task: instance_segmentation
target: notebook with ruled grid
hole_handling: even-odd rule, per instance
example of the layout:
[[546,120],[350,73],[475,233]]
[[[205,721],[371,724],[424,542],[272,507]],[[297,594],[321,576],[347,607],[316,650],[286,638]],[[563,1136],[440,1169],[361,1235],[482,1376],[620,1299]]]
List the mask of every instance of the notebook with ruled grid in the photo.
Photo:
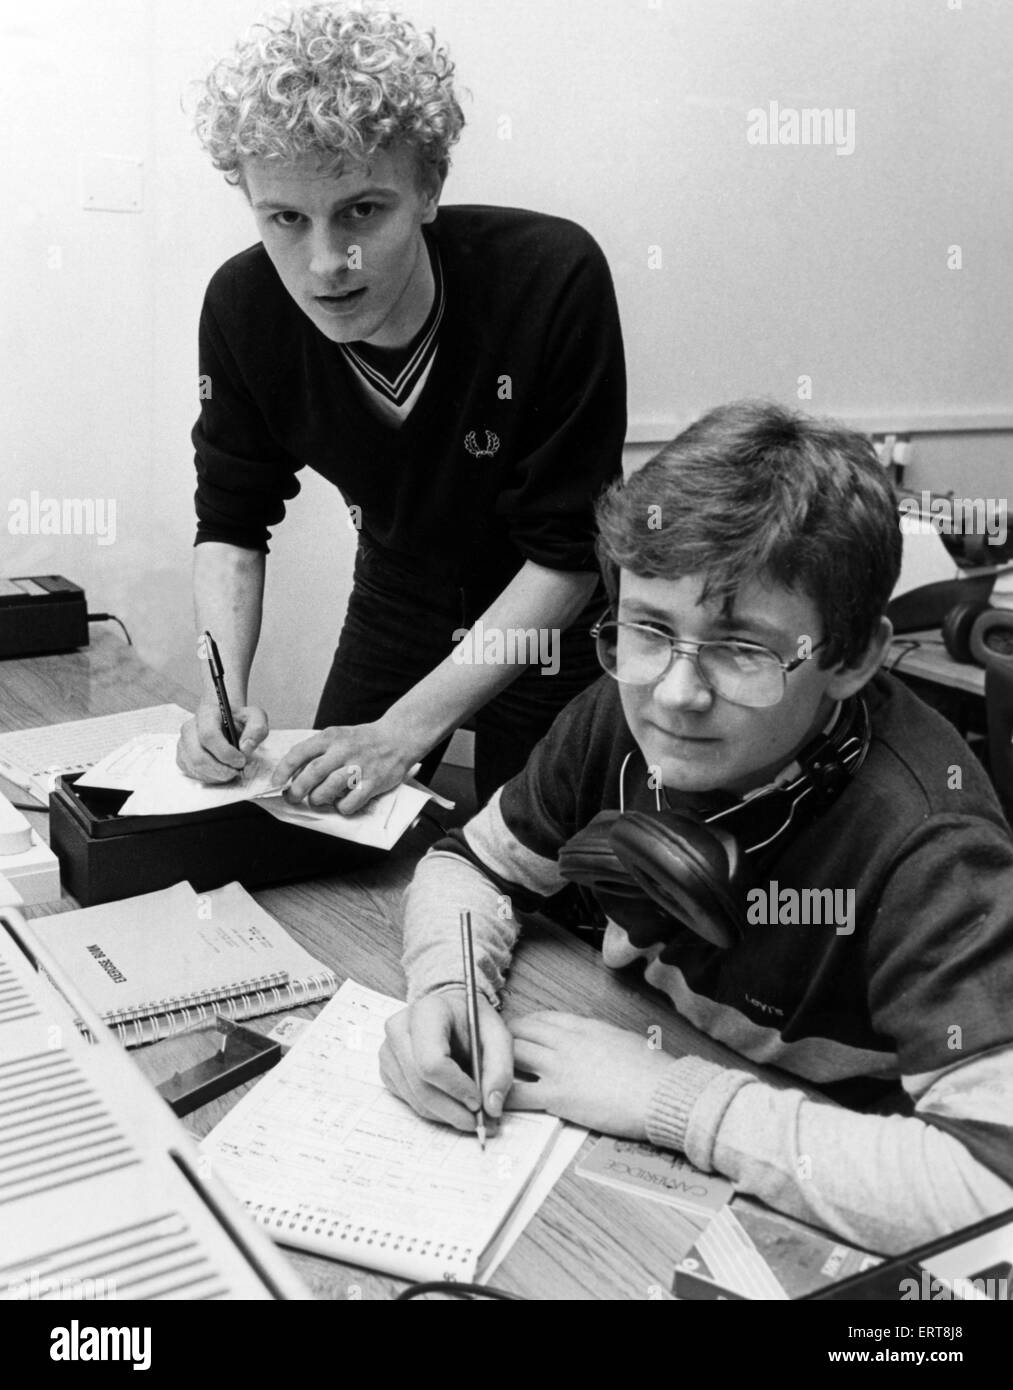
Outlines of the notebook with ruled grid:
[[75,980],[82,994],[125,1046],[138,1046],[210,1021],[215,1012],[239,1020],[328,998],[338,986],[334,973],[308,953],[237,883],[199,894],[184,881],[168,889],[34,920],[34,930],[53,959]]
[[[63,995],[33,968],[37,944],[16,910],[0,908],[0,1300],[259,1300],[310,1296],[285,1261],[214,1180],[203,1174],[193,1144],[174,1115],[55,965],[51,966]],[[87,1041],[74,1024],[83,1018],[91,1036]]]
[[277,1242],[410,1280],[481,1281],[498,1256],[512,1219],[563,1132],[562,1121],[544,1114],[508,1112],[481,1151],[476,1135],[422,1119],[383,1086],[377,1062],[385,1020],[405,1005],[348,980],[276,1067],[254,1085],[201,1143],[210,1168]]

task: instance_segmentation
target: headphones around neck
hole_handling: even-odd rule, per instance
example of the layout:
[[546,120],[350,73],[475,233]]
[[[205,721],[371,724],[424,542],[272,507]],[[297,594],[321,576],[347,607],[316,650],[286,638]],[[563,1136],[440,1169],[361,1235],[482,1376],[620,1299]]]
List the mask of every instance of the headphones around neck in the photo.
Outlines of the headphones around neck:
[[643,946],[670,938],[676,925],[686,925],[714,946],[729,948],[743,937],[745,924],[739,900],[747,872],[779,849],[793,827],[799,807],[811,821],[842,794],[865,760],[872,737],[867,704],[859,694],[843,704],[832,727],[813,740],[799,754],[787,777],[700,821],[685,814],[661,809],[661,794],[656,791],[656,814],[623,810],[623,778],[626,762],[620,775],[620,809],[601,812],[560,849],[558,862],[563,878],[589,889],[607,916],[626,929],[634,945]]

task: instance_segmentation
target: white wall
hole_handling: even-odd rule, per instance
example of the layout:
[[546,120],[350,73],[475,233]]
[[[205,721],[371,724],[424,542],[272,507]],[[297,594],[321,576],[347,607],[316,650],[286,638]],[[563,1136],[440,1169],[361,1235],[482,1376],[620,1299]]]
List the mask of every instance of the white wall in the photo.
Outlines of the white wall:
[[[127,0],[105,0],[102,24],[96,24],[90,6],[63,2],[42,8],[6,6],[0,25],[1,85],[5,95],[3,173],[6,196],[0,247],[2,265],[0,407],[4,433],[0,478],[0,575],[60,572],[86,585],[95,605],[115,609],[142,630],[149,592],[158,581],[145,566],[173,563],[148,515],[146,490],[152,459],[152,406],[156,366],[151,323],[155,284],[148,241],[150,215],[84,212],[79,204],[78,157],[85,150],[143,158],[150,152],[149,33],[144,8]],[[115,500],[116,543],[100,547],[92,536],[9,535],[10,500],[28,500],[33,489],[43,497]]]
[[[455,192],[485,198],[492,181],[500,201],[526,203],[574,217],[598,235],[610,260],[628,331],[631,439],[664,437],[720,399],[762,394],[793,402],[800,374],[811,378],[811,408],[873,428],[917,426],[942,416],[964,427],[987,420],[1013,427],[1013,336],[1007,331],[1013,228],[1000,211],[1013,201],[1013,164],[1005,155],[1005,133],[1013,127],[1013,9],[1006,0],[560,0],[514,0],[504,5],[462,5],[461,0],[413,0],[413,9],[452,37],[462,73],[476,84],[475,119],[458,161]],[[749,112],[783,108],[836,110],[854,139],[842,147],[749,143]],[[950,269],[950,247],[960,247],[961,269]]]
[[[191,113],[194,82],[202,78],[260,12],[242,0],[156,0],[154,46],[154,166],[152,179],[154,234],[154,330],[159,366],[154,385],[153,487],[173,538],[164,587],[159,595],[160,619],[154,626],[158,662],[192,685],[194,680],[188,627],[173,626],[177,614],[190,612],[189,569],[194,526],[192,449],[188,435],[197,414],[197,320],[206,283],[222,260],[258,240],[253,217],[242,194],[212,168],[191,130]],[[308,727],[338,634],[350,584],[355,539],[337,491],[311,471],[301,472],[302,490],[271,542],[263,632],[250,695],[264,704],[278,727]]]
[[[209,167],[180,108],[181,97],[261,10],[246,0],[53,0],[44,8],[0,15],[5,101],[5,171],[14,211],[0,222],[4,285],[0,311],[0,403],[6,430],[0,476],[0,575],[61,572],[86,585],[92,609],[117,611],[129,625],[142,656],[187,684],[196,684],[188,579],[193,531],[191,427],[197,412],[196,324],[204,286],[219,262],[256,239],[244,198]],[[720,184],[709,171],[713,116],[734,93],[762,96],[776,55],[778,89],[817,93],[824,72],[844,81],[834,32],[803,21],[799,5],[775,0],[522,0],[496,6],[475,0],[406,0],[405,11],[446,38],[458,62],[468,122],[446,193],[447,201],[515,202],[581,218],[601,240],[614,266],[628,347],[632,403],[665,399],[658,372],[670,374],[674,402],[686,403],[696,376],[695,347],[719,326],[737,361],[721,396],[751,388],[741,332],[752,305],[727,291],[728,270],[748,280],[750,248],[741,233],[743,203],[768,198],[769,160],[743,164],[735,188]],[[347,595],[353,540],[335,491],[305,472],[302,491],[272,543],[265,631],[252,687],[278,724],[303,725],[312,714]],[[1010,490],[1010,434],[967,431],[919,437],[908,483],[999,496]],[[34,490],[43,495],[116,499],[117,542],[101,547],[92,536],[9,535],[8,503]],[[144,161],[144,207],[139,214],[83,211],[78,194],[77,158],[98,152]],[[642,295],[632,274],[644,242],[704,247],[730,235],[723,263],[703,257]],[[895,92],[918,7],[906,0],[877,3],[875,26],[885,93]],[[973,95],[943,63],[937,89],[897,98],[898,109],[923,105],[937,121],[965,119]],[[979,233],[995,251],[1004,204],[983,207],[979,182],[967,186]],[[1009,348],[994,326],[1008,286],[1003,275],[991,286],[989,320],[969,325],[999,355]],[[981,0],[957,22],[987,23],[1010,40],[1013,14]],[[872,255],[861,281],[862,294],[891,303],[891,276]],[[680,133],[670,159],[652,155],[638,133],[644,122]],[[674,362],[659,362],[653,346],[675,321],[686,350]],[[795,312],[820,317],[803,284],[788,275],[782,287]],[[892,223],[876,188],[864,211],[887,245]],[[868,39],[869,0],[853,0],[855,54]],[[630,463],[648,455],[651,428],[641,420]],[[896,341],[897,355],[931,356],[922,341]],[[612,42],[625,14],[637,42]],[[884,397],[903,411],[912,403],[883,384]],[[850,402],[815,400],[814,407],[840,411]],[[500,139],[504,114],[512,119],[512,139]],[[975,107],[972,124],[979,135],[988,124]],[[889,323],[869,322],[869,335],[889,332]],[[734,39],[735,65],[721,66]],[[853,284],[841,271],[840,298]],[[649,24],[660,38],[644,46]]]

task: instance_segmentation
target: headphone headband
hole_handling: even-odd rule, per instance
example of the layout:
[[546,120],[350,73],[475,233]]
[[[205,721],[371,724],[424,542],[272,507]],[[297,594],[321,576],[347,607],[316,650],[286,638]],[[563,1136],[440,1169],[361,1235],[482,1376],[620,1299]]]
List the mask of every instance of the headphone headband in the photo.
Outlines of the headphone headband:
[[807,801],[814,816],[823,811],[844,791],[865,760],[871,740],[871,722],[865,700],[858,694],[842,704],[831,729],[817,736],[797,754],[798,773],[782,784],[776,783],[750,794],[734,805],[705,819],[703,824],[716,825],[734,835],[743,854],[751,854],[772,845],[790,828],[798,808]]

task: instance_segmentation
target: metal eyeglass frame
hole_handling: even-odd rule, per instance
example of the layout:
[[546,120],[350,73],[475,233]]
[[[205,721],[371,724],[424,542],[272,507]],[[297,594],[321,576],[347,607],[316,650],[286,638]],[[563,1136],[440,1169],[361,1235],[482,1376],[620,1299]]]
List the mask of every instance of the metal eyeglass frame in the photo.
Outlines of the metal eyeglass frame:
[[[691,660],[698,680],[712,693],[729,702],[745,708],[773,708],[783,700],[787,685],[787,676],[809,659],[818,649],[826,644],[825,638],[814,645],[806,656],[800,656],[784,663],[773,650],[760,644],[730,639],[715,639],[702,642],[671,637],[648,624],[624,621],[604,615],[589,630],[597,645],[603,627],[629,628],[647,632],[668,642],[670,650],[668,663],[658,675],[645,682],[622,681],[614,671],[609,671],[599,657],[601,666],[617,683],[642,688],[654,685],[668,674],[676,655],[683,655]],[[724,695],[716,690],[701,668],[698,660],[700,651],[713,646],[732,646],[754,652],[760,652],[773,659],[782,672],[782,689],[778,700],[766,705],[748,705]]]

